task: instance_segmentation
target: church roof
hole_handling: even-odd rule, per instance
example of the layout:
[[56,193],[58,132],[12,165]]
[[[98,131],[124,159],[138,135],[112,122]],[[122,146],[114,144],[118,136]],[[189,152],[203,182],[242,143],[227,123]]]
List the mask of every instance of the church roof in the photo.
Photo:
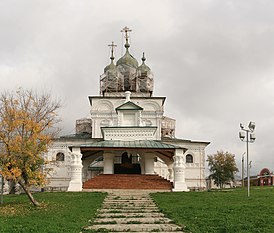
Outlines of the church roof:
[[86,132],[82,132],[84,133],[72,134],[60,136],[60,139],[89,139],[91,138],[91,134]]
[[166,137],[162,137],[162,141],[165,143],[198,143],[207,144],[207,145],[211,143],[207,141],[193,141],[188,139],[172,138]]
[[82,145],[79,147],[84,148],[82,147],[91,148],[104,148],[108,147],[117,148],[141,148],[160,149],[177,149],[181,148],[181,147],[164,143],[160,142],[162,141],[148,140],[141,140],[127,141],[109,140],[105,140],[107,141],[102,141],[96,142],[89,144]]
[[127,102],[121,105],[116,108],[116,112],[118,110],[143,110],[143,108],[134,103],[130,101]]

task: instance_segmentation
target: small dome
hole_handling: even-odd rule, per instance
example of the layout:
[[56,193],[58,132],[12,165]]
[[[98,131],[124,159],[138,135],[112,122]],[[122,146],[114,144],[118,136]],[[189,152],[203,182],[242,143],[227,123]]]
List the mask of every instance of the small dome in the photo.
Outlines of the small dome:
[[104,73],[105,73],[109,70],[116,70],[116,66],[113,62],[113,60],[111,60],[111,63],[107,66],[104,68]]
[[152,71],[151,70],[145,63],[146,58],[145,57],[143,52],[142,63],[138,68],[139,71],[141,71],[141,73],[146,72]]
[[114,59],[114,49],[116,46],[112,40],[112,43],[109,45],[107,46],[111,47],[111,54],[110,58],[111,62],[109,65],[104,68],[104,72],[105,74],[108,70],[112,70],[115,71],[116,69],[116,67],[113,61],[114,61],[115,57]]

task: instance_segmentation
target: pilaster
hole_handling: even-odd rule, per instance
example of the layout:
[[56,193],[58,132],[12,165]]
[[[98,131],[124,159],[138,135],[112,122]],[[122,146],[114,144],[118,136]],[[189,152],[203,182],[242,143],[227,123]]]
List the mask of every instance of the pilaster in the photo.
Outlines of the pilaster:
[[175,154],[173,157],[174,161],[173,167],[174,173],[174,186],[173,191],[189,191],[189,189],[187,187],[185,180],[185,162],[183,149],[176,149]]
[[110,152],[104,152],[103,156],[104,158],[104,174],[114,174],[114,154]]
[[82,166],[83,168],[82,161],[82,155],[79,147],[77,148],[72,148],[71,159],[71,181],[69,182],[69,186],[67,191],[82,191]]
[[154,154],[150,152],[146,152],[145,154],[144,152],[145,164],[145,174],[154,174]]

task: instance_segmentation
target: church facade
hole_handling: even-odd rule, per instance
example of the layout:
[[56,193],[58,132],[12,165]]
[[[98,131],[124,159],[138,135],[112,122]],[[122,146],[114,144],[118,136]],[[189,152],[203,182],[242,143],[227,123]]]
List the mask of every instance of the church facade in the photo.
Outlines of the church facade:
[[68,191],[82,191],[84,182],[92,179],[101,174],[131,174],[158,175],[173,182],[173,191],[188,191],[192,189],[205,189],[206,185],[205,178],[205,149],[209,142],[205,142],[180,139],[175,138],[175,120],[164,115],[165,97],[153,96],[154,77],[143,53],[141,65],[130,53],[129,35],[130,31],[126,26],[123,30],[125,37],[125,53],[115,64],[114,51],[115,46],[112,42],[110,64],[104,68],[104,72],[100,77],[100,96],[89,96],[90,109],[91,117],[76,120],[76,130],[75,134],[61,137],[55,140],[45,156],[48,161],[52,162],[47,165],[49,182],[48,188],[55,189],[61,188]]

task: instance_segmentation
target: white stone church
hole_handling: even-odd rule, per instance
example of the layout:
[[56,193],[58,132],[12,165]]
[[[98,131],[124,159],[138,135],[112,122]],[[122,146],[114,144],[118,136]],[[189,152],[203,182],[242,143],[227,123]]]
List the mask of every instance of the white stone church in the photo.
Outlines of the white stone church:
[[[90,110],[90,118],[76,120],[76,130],[75,134],[61,137],[55,140],[45,157],[49,161],[53,161],[49,166],[53,168],[48,177],[49,181],[47,189],[52,190],[82,191],[87,182],[104,177],[118,176],[128,174],[128,178],[137,176],[148,177],[162,177],[171,183],[171,191],[188,191],[192,189],[205,189],[206,185],[205,178],[205,149],[209,142],[203,142],[175,138],[175,120],[164,115],[164,106],[166,97],[153,96],[153,89],[154,77],[152,71],[146,64],[144,54],[140,66],[137,60],[130,54],[129,34],[130,31],[126,26],[123,30],[125,37],[125,53],[115,64],[114,51],[115,46],[112,42],[110,64],[104,68],[104,72],[100,77],[100,96],[89,96]],[[121,188],[119,179],[115,177],[111,187],[106,187],[107,181],[100,187],[90,185],[89,189],[112,188],[110,189]],[[139,187],[134,179],[125,182],[132,188]]]

